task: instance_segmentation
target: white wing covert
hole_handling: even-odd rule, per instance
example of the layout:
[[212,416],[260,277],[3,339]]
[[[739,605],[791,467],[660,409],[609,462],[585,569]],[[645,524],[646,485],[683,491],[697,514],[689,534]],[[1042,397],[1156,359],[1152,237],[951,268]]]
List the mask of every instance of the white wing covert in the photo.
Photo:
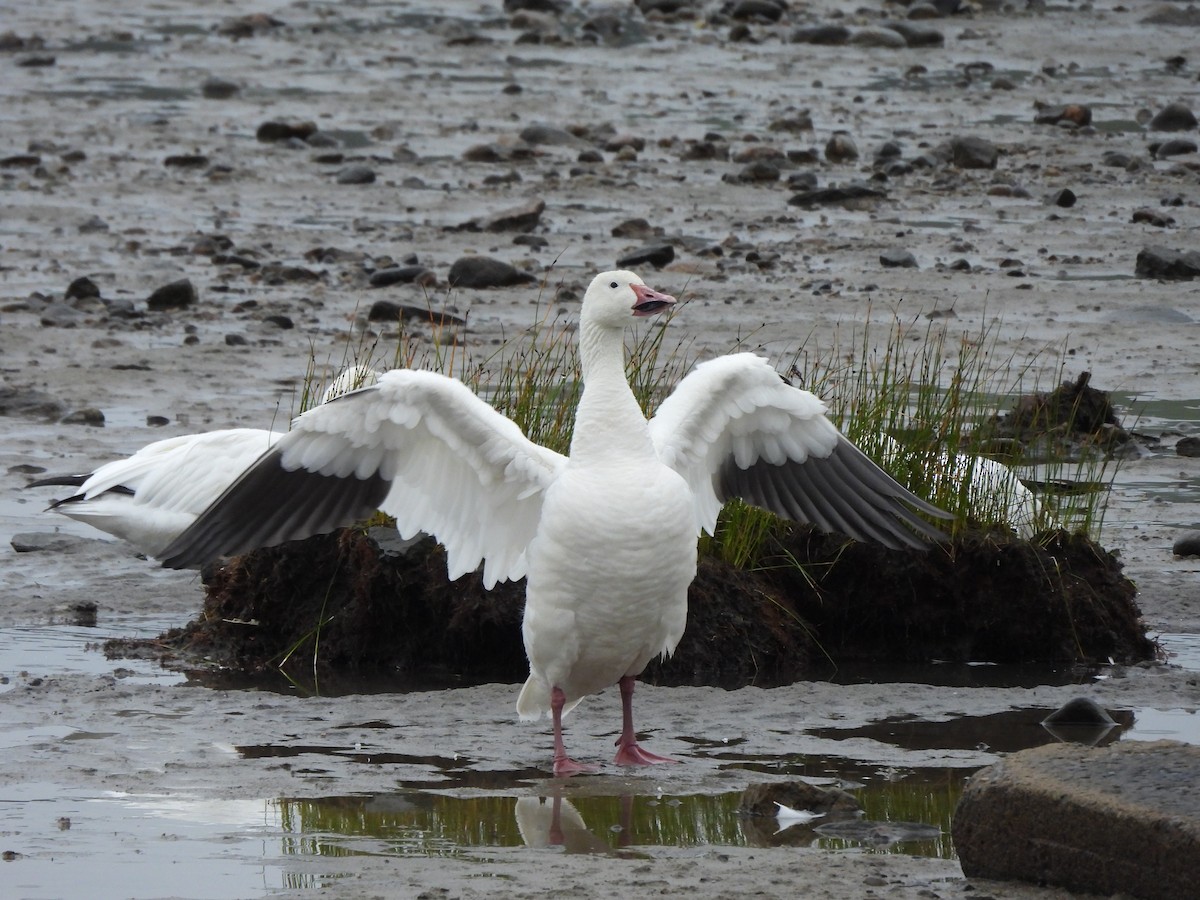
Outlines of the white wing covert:
[[527,439],[517,426],[456,380],[422,370],[395,370],[382,375],[376,386],[354,391],[298,416],[291,431],[164,552],[166,566],[196,565],[214,557],[306,537],[357,521],[379,508],[393,516],[403,537],[429,532],[445,546],[451,579],[484,565],[484,582],[490,587],[500,580],[521,578],[525,571],[525,550],[539,522],[543,492],[567,460]]
[[720,357],[698,365],[663,403],[650,422],[651,436],[662,460],[686,478],[694,493],[698,530],[713,531],[722,504],[736,497],[790,519],[891,547],[922,547],[943,534],[909,509],[945,519],[947,515],[902,487],[840,434],[826,416],[826,406],[814,394],[790,386],[765,360],[747,352]]

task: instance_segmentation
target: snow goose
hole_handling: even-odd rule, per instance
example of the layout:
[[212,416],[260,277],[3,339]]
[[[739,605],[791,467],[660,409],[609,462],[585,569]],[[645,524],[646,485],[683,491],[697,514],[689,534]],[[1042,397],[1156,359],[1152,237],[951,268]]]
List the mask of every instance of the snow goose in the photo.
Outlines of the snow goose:
[[748,353],[721,357],[697,366],[647,422],[625,378],[623,333],[631,318],[653,315],[676,302],[626,270],[598,274],[583,298],[578,333],[583,382],[569,457],[541,447],[459,381],[429,371],[397,370],[382,374],[378,384],[312,409],[163,553],[166,566],[181,567],[334,529],[381,510],[393,516],[404,538],[425,530],[444,544],[451,580],[482,566],[484,584],[527,577],[523,635],[531,671],[516,704],[522,718],[535,719],[548,710],[553,723],[555,775],[585,771],[564,749],[561,717],[583,698],[618,683],[624,712],[616,763],[643,764],[670,761],[638,746],[632,714],[634,679],[654,656],[671,653],[685,630],[688,586],[695,576],[698,534],[713,530],[722,503],[736,496],[790,518],[891,547],[922,547],[942,534],[912,511],[934,516],[946,515],[905,490],[838,433],[816,396],[788,385],[766,361]]
[[[88,474],[49,477],[32,482],[28,487],[67,486],[79,488],[73,495],[50,503],[51,510],[104,531],[129,543],[146,555],[154,558],[224,492],[236,478],[277,442],[285,433],[261,429],[237,428],[168,438],[151,443],[129,457],[107,463]],[[357,364],[337,375],[322,396],[322,403],[376,380],[379,373]]]

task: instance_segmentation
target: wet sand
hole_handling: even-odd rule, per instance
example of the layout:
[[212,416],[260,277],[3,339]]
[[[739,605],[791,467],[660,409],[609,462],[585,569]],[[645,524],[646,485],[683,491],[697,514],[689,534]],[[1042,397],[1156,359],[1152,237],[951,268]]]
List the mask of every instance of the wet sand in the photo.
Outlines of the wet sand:
[[[94,601],[101,624],[150,616],[182,624],[202,607],[196,575],[165,571],[91,530],[43,512],[46,492],[23,492],[28,464],[56,473],[86,469],[165,436],[239,425],[268,427],[289,417],[309,360],[340,365],[350,328],[376,298],[449,307],[469,317],[468,347],[477,359],[528,324],[560,283],[582,282],[643,240],[612,237],[613,227],[638,216],[676,239],[676,262],[646,280],[690,299],[668,327],[698,356],[748,345],[784,363],[802,342],[825,349],[869,319],[902,318],[958,336],[994,326],[999,358],[1062,347],[1069,376],[1088,369],[1096,386],[1155,403],[1145,427],[1164,436],[1162,453],[1122,465],[1103,537],[1127,561],[1151,633],[1200,634],[1197,566],[1169,552],[1180,527],[1196,527],[1196,469],[1171,450],[1180,434],[1197,434],[1196,283],[1134,279],[1134,256],[1149,242],[1185,248],[1196,228],[1196,155],[1153,162],[1137,115],[1194,92],[1195,72],[1172,73],[1162,60],[1189,47],[1196,30],[1139,24],[1140,13],[1101,3],[1090,12],[989,13],[932,20],[947,40],[939,49],[823,47],[786,43],[789,26],[751,25],[757,43],[728,42],[729,26],[623,20],[644,43],[587,44],[582,12],[538,27],[563,39],[521,44],[497,6],[449,2],[431,17],[417,4],[330,7],[258,5],[286,24],[237,40],[218,33],[219,12],[170,2],[19,8],[4,23],[26,45],[4,53],[5,156],[39,156],[0,169],[6,214],[0,228],[0,387],[48,392],[70,410],[102,409],[104,428],[4,417],[0,627],[72,621],[74,607]],[[941,719],[1057,704],[1084,692],[1111,709],[1200,708],[1197,672],[1161,665],[1109,672],[1088,686],[1005,687],[807,683],[775,690],[640,689],[638,711],[652,747],[683,761],[645,774],[611,770],[559,786],[537,774],[550,755],[547,728],[515,723],[511,685],[401,694],[304,697],[126,677],[120,659],[103,672],[71,673],[50,656],[1,675],[3,843],[22,897],[71,892],[58,878],[112,868],[111,896],[245,896],[245,882],[137,879],[132,847],[97,840],[106,820],[86,804],[119,794],[212,803],[385,792],[408,780],[468,796],[720,794],[784,776],[756,771],[749,759],[834,754],[884,769],[975,768],[997,758],[991,750],[906,750],[870,739],[830,741],[809,730],[904,715]],[[284,852],[287,836],[268,828],[263,889],[328,896],[540,896],[689,891],[701,897],[763,895],[1050,898],[1052,889],[965,882],[954,860],[782,847],[643,848],[638,860],[503,847],[449,861],[367,852],[341,856]],[[807,165],[825,184],[869,177],[872,149],[898,138],[908,159],[957,134],[981,135],[1003,149],[997,170],[919,170],[885,184],[890,197],[871,210],[788,206],[785,186],[728,183],[739,162],[683,159],[682,142],[720,131],[732,148],[819,149],[834,129],[848,129],[863,155],[860,163]],[[368,270],[412,254],[441,278],[468,251],[499,257],[546,277],[547,289],[367,288]],[[501,163],[464,162],[469,146],[511,141],[535,121],[644,137],[644,150],[581,164],[578,149],[540,144],[532,156]],[[142,313],[151,290],[186,276],[200,293],[194,308],[123,319],[98,304],[55,305],[78,276]],[[545,200],[540,247],[456,227],[537,196]],[[587,759],[608,759],[618,717],[612,695],[586,702],[570,720],[573,747]],[[376,766],[304,757],[248,759],[236,746],[361,745],[413,760]],[[331,151],[261,143],[253,135],[268,119],[312,120],[342,143]],[[1032,124],[1037,103],[1089,103],[1095,133]],[[9,552],[14,534],[57,531],[71,540],[62,550]],[[1178,195],[1173,229],[1131,223],[1132,211]],[[218,263],[195,246],[218,233],[260,268]],[[63,831],[37,798],[79,801],[74,826]],[[812,110],[812,132],[771,132],[790,106]],[[731,767],[685,738],[743,741]],[[463,788],[445,773],[457,755],[494,788]],[[373,185],[338,185],[334,172],[356,162],[377,171]],[[919,269],[881,268],[878,254],[899,245],[916,255]],[[242,86],[230,99],[204,98],[201,84],[216,75]],[[1105,150],[1128,152],[1143,162],[1135,171],[1101,165]],[[1047,206],[1042,198],[1066,186],[1080,197],[1073,208]],[[209,158],[195,169],[163,165],[183,153]],[[986,60],[989,77],[966,79],[966,65]],[[171,855],[159,842],[151,854],[169,871]],[[34,56],[54,57],[53,65],[18,65]],[[825,2],[812,16],[851,9]]]

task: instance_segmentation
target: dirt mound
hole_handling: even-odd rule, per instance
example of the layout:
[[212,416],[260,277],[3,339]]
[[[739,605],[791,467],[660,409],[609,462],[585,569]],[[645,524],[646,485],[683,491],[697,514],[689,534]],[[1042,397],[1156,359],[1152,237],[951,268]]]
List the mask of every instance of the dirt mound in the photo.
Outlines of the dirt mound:
[[[655,683],[735,686],[782,684],[809,676],[818,660],[926,661],[930,659],[1046,662],[1137,661],[1155,655],[1134,600],[1135,590],[1112,555],[1083,537],[1054,533],[1035,543],[992,533],[973,534],[924,553],[886,550],[799,528],[788,530],[759,570],[739,571],[714,559],[704,559],[691,590],[688,629],[672,659],[652,664],[643,677]],[[519,681],[528,673],[520,634],[524,584],[503,584],[487,592],[476,574],[448,583],[442,551],[429,539],[401,552],[383,549],[362,528],[249,553],[209,572],[203,617],[165,637],[172,648],[244,671],[283,667],[329,673],[394,673],[418,679],[449,677],[476,680]]]

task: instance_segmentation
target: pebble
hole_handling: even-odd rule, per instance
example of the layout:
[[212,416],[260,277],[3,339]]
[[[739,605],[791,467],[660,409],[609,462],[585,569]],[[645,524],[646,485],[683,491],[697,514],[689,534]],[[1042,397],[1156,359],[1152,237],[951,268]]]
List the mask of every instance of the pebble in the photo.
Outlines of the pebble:
[[1163,160],[1173,156],[1184,155],[1197,152],[1197,142],[1186,139],[1171,139],[1156,145],[1150,145],[1155,159]]
[[905,46],[913,48],[934,47],[944,46],[945,38],[942,32],[933,27],[915,25],[911,21],[897,20],[883,22],[884,27],[897,33],[902,37]]
[[1187,532],[1175,541],[1172,548],[1174,555],[1183,557],[1192,556],[1200,556],[1200,531],[1193,530]]
[[197,301],[197,292],[190,279],[182,279],[157,288],[147,299],[148,308],[153,311],[186,308]]
[[788,204],[807,208],[826,205],[839,204],[862,209],[887,196],[885,191],[858,182],[854,182],[846,185],[802,191],[789,198]]
[[999,153],[996,146],[987,140],[972,136],[954,138],[950,143],[951,155],[951,160],[956,167],[971,169],[996,168]]
[[881,27],[866,27],[855,30],[850,36],[849,41],[850,45],[873,48],[898,49],[907,46],[904,36],[891,28]]
[[1141,208],[1134,211],[1132,215],[1132,222],[1149,224],[1155,227],[1164,228],[1175,225],[1175,219],[1162,213],[1152,208]]
[[64,299],[68,300],[77,299],[100,298],[100,291],[98,287],[90,278],[84,276],[75,279],[69,284],[64,295]]
[[1048,202],[1056,206],[1063,208],[1071,208],[1077,203],[1077,195],[1070,189],[1064,188],[1054,193],[1048,198]]
[[675,257],[675,250],[671,243],[664,242],[644,246],[619,257],[616,262],[617,266],[621,268],[633,268],[647,263],[657,268],[662,268],[672,262]]
[[801,27],[794,30],[790,36],[790,42],[830,46],[838,46],[847,44],[851,36],[851,30],[846,26],[838,24],[820,24],[820,25]]
[[879,259],[882,266],[886,268],[917,268],[918,264],[916,258],[911,252],[901,249],[890,249],[881,253]]
[[1200,251],[1192,250],[1182,251],[1174,250],[1161,246],[1147,246],[1138,253],[1135,265],[1135,273],[1137,277],[1167,280],[1190,280],[1200,276]]
[[353,164],[340,169],[336,174],[335,179],[338,184],[349,185],[361,185],[374,183],[376,179],[376,172],[368,166],[359,164]]
[[60,420],[60,424],[69,425],[84,425],[100,427],[105,426],[105,416],[100,409],[93,407],[86,407],[70,412]]
[[370,286],[376,288],[385,287],[397,284],[404,284],[415,283],[430,286],[437,280],[433,272],[424,266],[417,264],[400,266],[393,266],[377,270],[370,275],[369,282]]
[[1178,441],[1175,448],[1178,456],[1192,458],[1196,458],[1200,457],[1200,437],[1191,436],[1182,438]]
[[209,77],[201,85],[202,96],[209,99],[226,99],[240,92],[240,87],[237,83],[217,77]]
[[209,163],[209,158],[201,154],[177,154],[168,156],[163,161],[164,166],[170,168],[199,168],[206,167]]
[[535,283],[538,279],[530,273],[519,270],[507,263],[493,258],[481,256],[466,256],[460,258],[453,263],[448,274],[448,282],[453,287],[481,289]]
[[825,158],[831,162],[836,163],[848,162],[858,159],[859,155],[858,149],[849,135],[845,132],[835,132],[826,143],[824,151]]
[[1179,102],[1174,102],[1169,104],[1157,113],[1149,122],[1149,129],[1156,131],[1185,131],[1197,128],[1197,118],[1190,108],[1186,104]]
[[271,120],[261,124],[256,131],[256,140],[267,143],[285,141],[295,138],[303,141],[316,132],[318,127],[312,122],[286,122]]

